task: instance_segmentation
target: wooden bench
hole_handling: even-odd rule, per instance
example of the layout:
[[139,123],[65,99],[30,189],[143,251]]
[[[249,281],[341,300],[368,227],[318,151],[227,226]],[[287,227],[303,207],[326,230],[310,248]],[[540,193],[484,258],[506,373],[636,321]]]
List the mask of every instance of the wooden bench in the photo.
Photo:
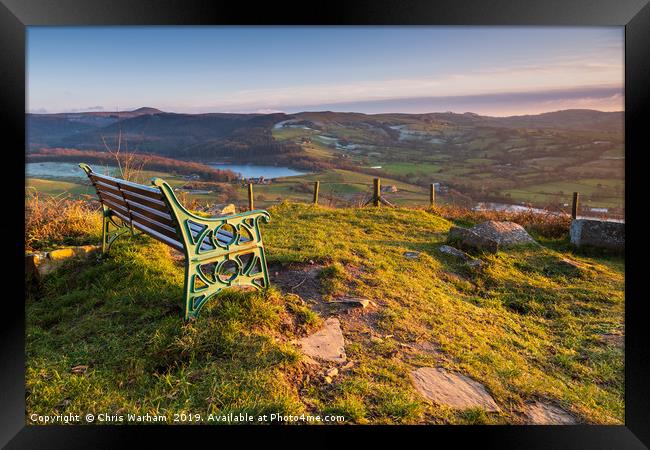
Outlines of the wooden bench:
[[256,210],[234,215],[209,218],[202,217],[192,213],[181,205],[169,184],[159,178],[152,179],[152,187],[96,173],[86,163],[80,165],[94,186],[103,208],[102,253],[107,253],[115,239],[126,233],[144,233],[183,253],[185,257],[185,278],[184,285],[185,319],[194,319],[204,304],[223,289],[232,286],[250,286],[261,289],[269,285],[268,272],[260,227],[260,220],[267,224],[271,217],[267,211]]

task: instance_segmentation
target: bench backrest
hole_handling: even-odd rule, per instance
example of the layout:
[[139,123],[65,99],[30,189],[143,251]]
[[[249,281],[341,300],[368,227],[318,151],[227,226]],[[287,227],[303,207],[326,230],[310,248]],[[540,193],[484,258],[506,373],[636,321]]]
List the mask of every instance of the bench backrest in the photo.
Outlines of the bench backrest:
[[178,250],[183,251],[183,245],[176,220],[168,205],[164,195],[158,187],[151,187],[109,176],[96,173],[86,164],[81,164],[81,168],[85,171],[93,185],[102,204],[128,225]]

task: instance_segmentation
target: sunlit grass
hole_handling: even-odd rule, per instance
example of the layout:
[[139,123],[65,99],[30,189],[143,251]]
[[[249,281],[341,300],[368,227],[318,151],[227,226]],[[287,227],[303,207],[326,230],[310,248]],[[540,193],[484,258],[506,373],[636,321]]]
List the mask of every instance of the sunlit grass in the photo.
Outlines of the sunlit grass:
[[[537,399],[552,400],[586,423],[621,423],[623,419],[623,349],[602,344],[601,333],[623,333],[624,267],[622,258],[572,255],[564,239],[544,238],[545,247],[525,248],[481,256],[488,265],[479,272],[437,252],[453,223],[427,210],[387,208],[337,209],[285,203],[270,208],[272,221],[262,229],[270,265],[278,272],[286,265],[314,262],[325,267],[318,278],[324,298],[345,295],[370,299],[375,305],[355,315],[340,315],[348,358],[355,364],[328,384],[310,373],[293,341],[318,328],[322,319],[294,295],[285,295],[274,289],[259,293],[228,292],[207,305],[196,323],[184,324],[181,319],[182,266],[171,258],[168,248],[144,236],[117,241],[109,259],[70,264],[46,279],[40,290],[27,299],[27,411],[42,414],[112,411],[158,414],[181,412],[262,414],[266,412],[340,414],[355,423],[520,423],[523,403]],[[456,411],[426,403],[412,388],[408,372],[421,366],[440,366],[468,375],[486,386],[503,411],[495,415],[474,410]],[[96,224],[87,224],[85,239],[97,239]],[[560,259],[568,257],[581,263],[579,268],[560,265]],[[420,252],[418,260],[403,257],[406,251]],[[86,373],[72,373],[71,367],[87,365]]]

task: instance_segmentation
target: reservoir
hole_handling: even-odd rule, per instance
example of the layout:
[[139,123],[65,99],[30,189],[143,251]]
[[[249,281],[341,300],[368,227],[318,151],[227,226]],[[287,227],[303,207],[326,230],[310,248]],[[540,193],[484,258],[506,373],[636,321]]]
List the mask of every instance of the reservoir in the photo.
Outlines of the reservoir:
[[[26,163],[26,173],[27,177],[42,178],[77,178],[86,179],[87,177],[84,171],[79,167],[78,163],[69,162],[39,162],[35,163]],[[115,176],[118,172],[117,167],[109,166],[103,166],[99,164],[90,164],[95,172],[103,174]]]
[[230,170],[241,175],[244,178],[254,178],[263,177],[267,179],[295,176],[306,174],[308,172],[302,172],[286,167],[239,164],[207,163],[205,164],[210,167],[223,170]]

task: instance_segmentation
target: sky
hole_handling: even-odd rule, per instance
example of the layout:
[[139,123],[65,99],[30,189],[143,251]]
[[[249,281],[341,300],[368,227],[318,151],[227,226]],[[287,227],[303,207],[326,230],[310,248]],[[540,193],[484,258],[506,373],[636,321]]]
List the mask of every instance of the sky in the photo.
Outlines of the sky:
[[492,116],[531,114],[575,108],[620,111],[624,109],[624,27],[457,27],[424,26],[384,27],[165,27],[27,27],[27,112],[40,113],[130,110],[145,106],[179,113],[250,112],[348,111],[374,113],[472,112]]

